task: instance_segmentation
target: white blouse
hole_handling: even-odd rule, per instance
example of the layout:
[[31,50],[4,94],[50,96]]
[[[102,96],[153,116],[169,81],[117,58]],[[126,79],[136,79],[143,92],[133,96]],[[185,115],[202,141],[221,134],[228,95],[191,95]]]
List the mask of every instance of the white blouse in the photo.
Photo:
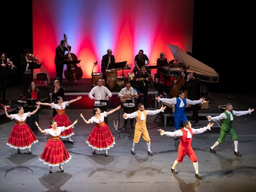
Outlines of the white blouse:
[[62,102],[61,106],[58,104],[52,103],[52,104],[51,108],[58,109],[64,109],[69,105],[67,101],[63,102]]
[[23,116],[21,117],[17,114],[11,114],[11,119],[14,120],[12,119],[17,120],[21,122],[25,121],[27,117],[30,117],[30,112],[26,112],[28,113],[23,113]]
[[65,130],[65,127],[63,126],[61,127],[57,127],[57,130],[56,131],[51,128],[50,129],[46,129],[46,134],[49,134],[53,136],[58,136],[62,133],[61,132]]
[[102,112],[104,113],[100,113],[100,119],[96,119],[95,116],[91,117],[89,120],[91,124],[94,123],[100,123],[104,121],[104,117],[106,117],[106,112]]

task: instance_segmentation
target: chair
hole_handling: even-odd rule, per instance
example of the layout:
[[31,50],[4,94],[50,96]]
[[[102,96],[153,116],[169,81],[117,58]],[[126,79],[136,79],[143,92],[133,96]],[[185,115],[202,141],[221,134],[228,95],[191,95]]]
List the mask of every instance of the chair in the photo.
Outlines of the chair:
[[36,83],[37,87],[48,87],[48,77],[46,73],[37,73],[36,76]]

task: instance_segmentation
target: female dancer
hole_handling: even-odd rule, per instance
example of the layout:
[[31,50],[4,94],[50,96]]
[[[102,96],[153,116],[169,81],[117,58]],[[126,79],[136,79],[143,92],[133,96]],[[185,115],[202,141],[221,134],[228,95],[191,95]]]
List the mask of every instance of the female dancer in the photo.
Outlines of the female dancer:
[[[75,99],[68,101],[63,101],[62,97],[58,96],[57,100],[58,102],[57,104],[53,103],[45,103],[37,102],[37,104],[42,105],[49,106],[52,108],[56,109],[57,113],[53,119],[54,120],[57,122],[58,126],[64,126],[66,127],[72,124],[72,123],[68,117],[65,113],[65,110],[66,106],[70,106],[68,105],[70,104],[81,99],[83,97],[79,96]],[[61,132],[60,138],[68,138],[71,143],[75,142],[71,139],[72,134],[73,136],[74,134],[73,128],[75,127],[70,127],[70,129],[66,129],[65,131]],[[51,128],[50,126],[47,128]]]
[[71,158],[71,157],[62,141],[60,139],[60,135],[62,131],[69,129],[76,124],[78,120],[75,120],[73,124],[72,124],[67,127],[58,127],[58,126],[57,122],[53,120],[51,124],[51,128],[42,130],[36,121],[35,123],[41,133],[48,134],[50,134],[51,139],[50,137],[47,142],[43,151],[39,159],[39,160],[44,162],[44,163],[49,165],[50,167],[49,173],[51,174],[53,171],[53,166],[59,166],[59,168],[63,173],[64,171],[64,170],[62,166],[63,163],[67,163]]
[[121,105],[120,105],[114,109],[110,110],[111,111],[105,112],[105,111],[101,113],[101,110],[98,108],[94,108],[93,113],[94,111],[94,116],[92,117],[87,121],[84,117],[82,113],[80,114],[81,118],[85,121],[86,124],[90,124],[95,123],[95,125],[88,138],[86,142],[89,146],[93,148],[92,154],[96,154],[96,150],[106,150],[105,152],[105,156],[108,156],[108,149],[114,145],[115,143],[114,137],[113,136],[108,126],[104,121],[104,117],[105,117],[120,109],[121,107]]
[[16,124],[14,125],[9,137],[7,144],[9,147],[17,149],[17,154],[21,154],[21,153],[20,149],[24,149],[28,148],[28,154],[30,154],[32,153],[31,149],[31,145],[37,142],[39,142],[38,141],[35,135],[28,125],[26,123],[26,118],[30,116],[35,114],[38,111],[39,107],[39,106],[33,111],[24,113],[24,111],[23,107],[18,106],[17,108],[18,112],[17,114],[13,114],[9,115],[7,111],[7,106],[5,106],[5,113],[7,117],[13,120],[14,119],[16,120]]

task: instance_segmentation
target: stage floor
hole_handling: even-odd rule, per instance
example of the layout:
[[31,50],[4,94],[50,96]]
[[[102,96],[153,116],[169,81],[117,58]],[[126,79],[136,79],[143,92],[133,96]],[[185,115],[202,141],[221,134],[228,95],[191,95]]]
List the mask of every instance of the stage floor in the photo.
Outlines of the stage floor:
[[[28,155],[26,150],[21,152],[24,154],[17,155],[15,150],[6,145],[11,130],[15,122],[10,120],[3,116],[0,117],[0,143],[1,147],[0,156],[0,191],[9,192],[14,192],[18,191],[22,192],[49,191],[55,192],[64,191],[77,192],[92,191],[97,192],[134,191],[138,192],[147,191],[151,192],[159,191],[163,192],[168,191],[192,191],[203,192],[207,191],[211,192],[228,191],[238,192],[242,191],[251,192],[256,190],[256,155],[255,151],[256,139],[256,133],[255,129],[256,119],[256,112],[246,116],[236,117],[233,125],[239,137],[239,147],[242,157],[233,156],[233,142],[229,135],[222,145],[216,147],[216,155],[209,153],[209,148],[217,139],[219,135],[217,124],[212,130],[200,135],[194,135],[193,143],[193,147],[199,159],[199,169],[203,179],[201,180],[195,179],[193,165],[186,155],[183,162],[177,166],[178,174],[174,176],[171,172],[171,167],[173,162],[177,156],[177,149],[179,141],[173,139],[165,136],[160,136],[156,129],[161,128],[171,132],[173,130],[171,125],[163,126],[163,122],[159,119],[154,122],[156,116],[149,116],[147,120],[147,124],[152,143],[152,150],[155,156],[148,156],[145,141],[141,138],[140,142],[135,146],[136,154],[133,156],[130,152],[133,136],[133,130],[122,133],[115,132],[113,125],[113,120],[117,120],[124,111],[116,112],[108,117],[109,126],[115,138],[116,144],[109,151],[109,156],[105,157],[103,152],[97,151],[97,155],[92,155],[90,147],[86,144],[86,140],[94,125],[86,125],[78,115],[82,112],[87,120],[92,114],[92,110],[83,108],[74,103],[66,109],[66,113],[73,122],[76,118],[80,119],[74,129],[75,135],[71,138],[75,141],[74,145],[64,141],[64,143],[72,157],[71,161],[64,165],[64,173],[60,172],[56,166],[53,174],[48,174],[49,167],[41,162],[39,159],[48,137],[38,132],[35,132],[39,142],[32,146],[32,154]],[[236,110],[244,110],[256,106],[255,93],[231,94],[224,94],[216,93],[211,95],[217,105],[231,102]],[[50,108],[45,107],[40,110],[40,127],[47,128],[52,118],[52,112]],[[192,127],[199,128],[207,124],[206,118],[202,117],[200,121]],[[123,121],[120,117],[121,125]]]

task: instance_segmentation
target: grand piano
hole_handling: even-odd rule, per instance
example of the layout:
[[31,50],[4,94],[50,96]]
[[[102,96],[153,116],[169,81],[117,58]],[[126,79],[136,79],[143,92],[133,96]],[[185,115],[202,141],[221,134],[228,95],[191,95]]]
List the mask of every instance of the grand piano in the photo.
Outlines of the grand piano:
[[165,76],[174,76],[178,74],[179,70],[179,63],[182,63],[188,67],[187,73],[188,72],[196,72],[200,80],[200,81],[204,82],[213,83],[218,83],[219,81],[219,75],[214,69],[199,61],[183,51],[177,46],[170,44],[168,44],[168,46],[171,51],[173,56],[178,62],[178,64],[174,65],[165,66],[159,69],[159,72]]

